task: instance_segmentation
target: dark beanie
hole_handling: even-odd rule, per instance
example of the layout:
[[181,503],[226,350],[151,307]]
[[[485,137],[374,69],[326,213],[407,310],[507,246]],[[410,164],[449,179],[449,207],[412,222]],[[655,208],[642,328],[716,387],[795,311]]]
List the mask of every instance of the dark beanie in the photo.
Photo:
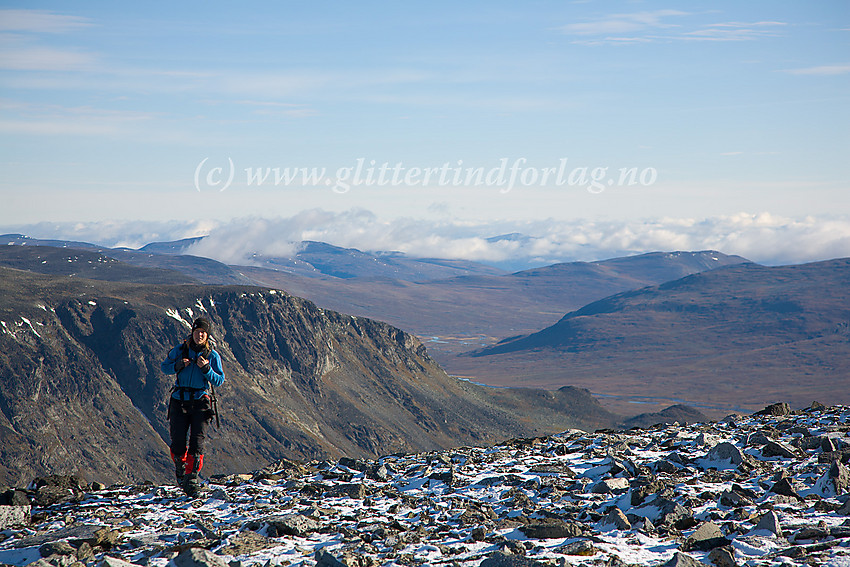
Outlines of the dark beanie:
[[194,322],[192,328],[192,332],[196,329],[200,329],[204,330],[208,334],[210,334],[211,326],[209,320],[205,318],[201,317],[202,318],[197,318]]

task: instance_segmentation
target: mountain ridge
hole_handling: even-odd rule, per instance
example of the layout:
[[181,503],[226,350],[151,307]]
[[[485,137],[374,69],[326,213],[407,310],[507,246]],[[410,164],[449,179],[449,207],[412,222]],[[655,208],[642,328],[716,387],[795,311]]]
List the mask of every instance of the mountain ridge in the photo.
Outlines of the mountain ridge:
[[202,313],[213,321],[213,333],[228,379],[218,393],[223,429],[212,436],[208,453],[210,472],[247,470],[282,457],[361,456],[489,442],[496,439],[575,426],[608,426],[617,420],[585,392],[573,388],[543,393],[532,389],[513,391],[496,390],[447,377],[415,337],[384,323],[321,309],[310,302],[273,289],[241,286],[163,285],[100,281],[64,276],[47,276],[0,267],[0,481],[53,472],[71,472],[84,464],[107,479],[164,480],[172,473],[167,451],[166,402],[173,378],[160,373],[159,364],[169,349],[187,335],[192,318]]
[[536,387],[568,383],[602,394],[646,396],[648,391],[667,392],[668,397],[751,409],[774,398],[786,399],[798,405],[829,396],[837,401],[845,399],[850,387],[847,377],[850,337],[850,259],[837,259],[801,265],[772,267],[743,264],[687,276],[679,280],[611,296],[564,315],[557,323],[531,334],[516,336],[467,354],[489,362],[476,364],[498,385],[500,377],[522,369],[527,385]]

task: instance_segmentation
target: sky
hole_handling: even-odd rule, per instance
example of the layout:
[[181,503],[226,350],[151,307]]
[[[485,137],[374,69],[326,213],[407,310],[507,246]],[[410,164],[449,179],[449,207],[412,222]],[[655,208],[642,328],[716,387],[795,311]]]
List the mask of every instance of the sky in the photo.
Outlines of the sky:
[[[791,263],[850,256],[850,182],[850,4],[845,1],[659,2],[624,1],[450,2],[247,2],[0,2],[0,231],[135,247],[154,241],[210,234],[209,255],[234,262],[256,253],[284,254],[299,240],[312,239],[368,250],[399,250],[410,254],[498,261],[519,255],[537,263],[595,259],[655,250],[714,249],[768,263]],[[524,238],[489,238],[516,232]]]

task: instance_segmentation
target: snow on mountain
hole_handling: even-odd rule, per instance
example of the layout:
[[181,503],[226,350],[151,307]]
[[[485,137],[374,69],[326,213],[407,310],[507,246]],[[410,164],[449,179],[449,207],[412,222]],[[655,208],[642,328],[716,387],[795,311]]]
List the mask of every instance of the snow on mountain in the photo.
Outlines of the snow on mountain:
[[[373,460],[316,461],[304,464],[283,460],[254,473],[211,477],[202,497],[191,501],[175,486],[85,484],[71,476],[37,479],[27,490],[7,491],[2,498],[20,505],[0,506],[0,564],[25,565],[38,560],[42,566],[123,565],[122,561],[155,567],[201,565],[225,567],[426,565],[491,566],[498,565],[725,565],[805,565],[844,566],[850,564],[850,470],[850,408],[814,406],[794,413],[784,403],[750,416],[732,416],[720,422],[588,433],[576,429],[548,437],[512,440],[487,448],[462,448],[418,454],[396,454]],[[31,520],[21,525],[20,510],[30,511],[25,496],[33,501]]]

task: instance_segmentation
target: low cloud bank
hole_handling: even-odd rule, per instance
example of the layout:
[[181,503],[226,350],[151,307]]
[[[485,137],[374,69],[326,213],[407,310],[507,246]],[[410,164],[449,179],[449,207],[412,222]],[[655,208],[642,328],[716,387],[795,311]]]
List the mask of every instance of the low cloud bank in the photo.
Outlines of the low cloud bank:
[[382,219],[368,211],[356,210],[338,213],[321,210],[307,210],[287,218],[241,218],[226,222],[111,222],[47,224],[31,225],[3,232],[20,232],[36,238],[54,238],[85,241],[107,246],[124,246],[137,248],[154,241],[167,241],[206,235],[204,239],[189,249],[188,253],[212,258],[231,264],[260,263],[263,258],[293,256],[303,240],[312,240],[367,251],[398,251],[416,257],[458,258],[512,267],[525,267],[577,260],[595,260],[654,251],[695,250],[713,249],[728,254],[737,254],[757,262],[771,265],[799,263],[850,256],[850,219],[842,217],[824,217],[786,218],[765,213],[753,214],[745,213],[701,219],[665,218],[623,221],[577,220],[507,221],[473,222],[460,220]]

